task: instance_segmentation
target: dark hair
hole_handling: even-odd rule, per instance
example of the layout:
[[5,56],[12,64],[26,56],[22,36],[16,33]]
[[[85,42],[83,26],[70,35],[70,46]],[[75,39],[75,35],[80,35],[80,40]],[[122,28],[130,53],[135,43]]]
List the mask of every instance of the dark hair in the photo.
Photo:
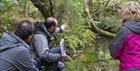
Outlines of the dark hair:
[[57,25],[57,21],[56,18],[52,17],[48,17],[45,21],[45,26],[46,28],[50,28],[52,26],[56,26]]
[[33,34],[34,30],[34,27],[31,21],[29,20],[22,20],[18,22],[17,25],[18,25],[16,29],[15,34],[22,39],[24,39],[22,40],[28,39],[29,36]]

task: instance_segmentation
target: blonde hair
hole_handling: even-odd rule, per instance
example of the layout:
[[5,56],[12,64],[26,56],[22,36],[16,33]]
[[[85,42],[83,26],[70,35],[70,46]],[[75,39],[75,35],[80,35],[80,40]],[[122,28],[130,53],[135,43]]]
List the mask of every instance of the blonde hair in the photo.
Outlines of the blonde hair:
[[123,9],[122,10],[122,18],[123,22],[125,22],[129,20],[135,20],[139,18],[140,18],[140,7],[139,3],[133,1],[129,1],[126,5],[126,7],[125,5]]

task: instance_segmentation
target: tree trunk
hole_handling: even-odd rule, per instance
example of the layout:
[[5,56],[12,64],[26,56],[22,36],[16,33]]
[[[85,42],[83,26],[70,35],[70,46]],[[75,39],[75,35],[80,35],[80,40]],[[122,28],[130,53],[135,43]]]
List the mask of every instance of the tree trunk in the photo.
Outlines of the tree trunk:
[[[44,18],[44,19],[48,17],[53,16],[52,13],[52,9],[53,11],[52,6],[52,2],[49,2],[48,4],[48,0],[35,0],[31,0],[32,2],[35,6],[36,8],[37,6],[38,10],[40,10]],[[46,5],[49,4],[51,6]],[[49,0],[50,1],[52,0]]]
[[[64,21],[62,21],[64,14],[64,9],[65,5],[64,7],[66,1],[64,0],[31,0],[31,1],[35,6],[36,7],[38,8],[38,11],[39,9],[42,14],[45,20],[47,17],[53,17],[57,18],[58,22],[58,23],[62,23]],[[60,2],[57,2],[58,1]],[[60,3],[62,4],[59,4]]]

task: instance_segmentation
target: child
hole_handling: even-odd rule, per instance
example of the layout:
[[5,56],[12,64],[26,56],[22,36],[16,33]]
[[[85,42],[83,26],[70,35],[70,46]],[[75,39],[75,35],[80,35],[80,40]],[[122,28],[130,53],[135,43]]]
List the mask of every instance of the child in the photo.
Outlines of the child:
[[114,59],[118,59],[120,62],[119,67],[120,71],[140,71],[140,6],[137,2],[131,1],[129,1],[126,6],[122,9],[122,16],[123,24],[119,29],[117,32],[116,36],[115,37],[111,43],[110,43],[109,47],[111,55]]

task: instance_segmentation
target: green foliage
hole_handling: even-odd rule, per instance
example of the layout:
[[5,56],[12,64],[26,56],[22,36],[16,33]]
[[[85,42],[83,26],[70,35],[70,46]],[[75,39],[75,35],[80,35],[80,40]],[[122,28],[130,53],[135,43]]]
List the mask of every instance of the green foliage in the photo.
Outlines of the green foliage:
[[[91,31],[85,23],[86,23],[86,21],[83,15],[84,11],[82,5],[82,0],[76,1],[78,0],[61,0],[58,2],[57,2],[54,0],[52,0],[53,6],[53,11],[55,16],[55,18],[56,16],[59,21],[59,23],[66,23],[68,25],[65,30],[65,32],[63,32],[64,37],[66,46],[66,48],[79,49],[79,48],[92,47],[94,45],[94,41],[93,36],[94,38],[95,33]],[[48,5],[47,5],[49,8],[49,4],[46,2]],[[62,7],[63,5],[63,9]],[[54,3],[55,2],[57,3]]]
[[90,13],[92,14],[92,18],[96,21],[100,23],[97,23],[97,27],[98,25],[99,27],[100,28],[107,31],[114,33],[116,32],[118,28],[121,24],[122,23],[121,20],[121,9],[123,5],[128,1],[126,0],[100,0],[102,1],[94,0],[89,0],[88,6],[89,4]]
[[[104,30],[114,33],[116,33],[116,32],[118,28],[121,24],[122,23],[118,20],[117,19],[115,16],[111,16],[109,17],[103,17],[99,18],[101,19],[100,23],[96,24],[99,25],[97,26],[103,29]],[[115,22],[115,23],[114,24],[114,22]]]
[[[11,30],[10,31],[14,28],[10,26],[12,26],[11,21],[11,19],[5,16],[1,16],[0,19],[1,21],[2,19],[2,25],[6,26],[4,27],[9,27],[7,29]],[[0,32],[4,31],[3,28],[2,28],[0,27],[1,28],[0,31]]]
[[83,63],[78,59],[68,62],[65,63],[66,66],[65,71],[87,71],[87,69],[84,63]]
[[[38,18],[42,18],[42,16],[40,12],[38,12],[37,8],[34,7],[34,5],[32,5],[30,1],[22,0],[0,0],[0,20],[4,26],[6,26],[9,31],[13,31],[14,28],[12,28],[16,26],[12,23],[16,22],[16,20],[20,20],[19,19],[27,17],[27,18],[30,17],[38,19]],[[0,27],[0,34],[3,30],[2,27],[1,29]],[[27,14],[27,16],[24,15]],[[25,8],[26,7],[28,8]],[[26,10],[28,11],[25,11]]]
[[79,56],[75,59],[69,62],[65,62],[66,66],[65,71],[89,71],[88,68],[89,65],[93,62],[95,58],[93,54],[93,49],[91,48],[85,48],[85,50],[81,53],[77,55]]
[[[0,20],[2,23],[0,24],[6,25],[4,26],[9,27],[7,28],[11,30],[12,29],[11,24],[12,26],[11,21],[12,20],[11,17],[13,17],[13,12],[12,14],[13,11],[11,10],[15,10],[14,9],[17,5],[15,2],[15,0],[1,0],[0,3]],[[1,28],[0,31],[0,33],[4,30]]]
[[[65,45],[69,45],[67,46],[71,48],[82,47],[89,47],[93,46],[93,43],[94,41],[92,37],[94,36],[93,32],[92,32],[89,30],[84,29],[86,30],[82,32],[81,31],[77,32],[79,31],[75,32],[70,32],[72,34],[68,34],[65,35],[65,37],[67,44]],[[74,35],[70,35],[73,34],[74,33],[76,34]],[[83,29],[83,28],[82,27],[82,29]],[[68,33],[69,33],[69,32],[68,32]]]
[[5,13],[6,11],[11,10],[14,8],[15,5],[16,7],[15,0],[1,0],[0,3],[0,11],[1,15]]
[[64,16],[64,20],[68,23],[68,29],[67,27],[65,34],[64,32],[65,36],[65,37],[68,47],[72,48],[81,47],[89,47],[93,46],[93,41],[94,41],[92,37],[94,36],[94,33],[90,30],[88,28],[85,24],[85,19],[82,15],[83,13],[83,9],[82,5],[81,0],[77,1],[78,0],[67,0],[66,5]]

